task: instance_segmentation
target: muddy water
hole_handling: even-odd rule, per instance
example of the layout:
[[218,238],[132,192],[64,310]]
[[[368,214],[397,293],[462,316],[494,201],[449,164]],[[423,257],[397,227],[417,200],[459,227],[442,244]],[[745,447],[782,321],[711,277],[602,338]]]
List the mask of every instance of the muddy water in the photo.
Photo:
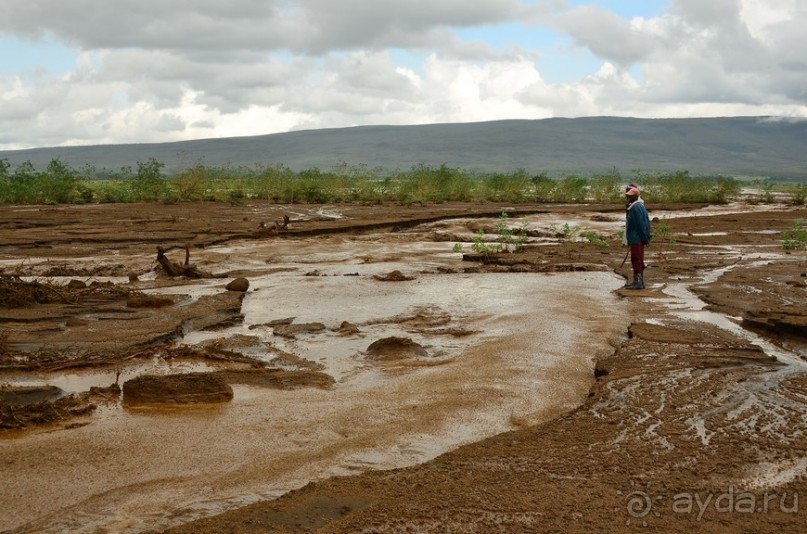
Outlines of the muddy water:
[[[124,409],[118,406],[101,408],[88,425],[73,429],[29,434],[0,441],[4,493],[0,529],[19,527],[21,532],[133,532],[162,528],[277,495],[323,477],[404,466],[428,460],[447,450],[518,426],[543,420],[580,404],[591,382],[594,358],[613,350],[609,342],[621,336],[628,322],[625,306],[612,293],[624,280],[608,273],[534,274],[430,274],[439,266],[462,269],[460,258],[447,243],[425,243],[412,231],[405,235],[317,238],[263,244],[243,243],[205,250],[197,261],[218,271],[235,269],[267,271],[250,276],[251,287],[242,307],[246,323],[222,332],[189,334],[183,342],[191,344],[211,338],[245,335],[319,364],[337,380],[334,388],[281,391],[235,385],[233,402],[223,406],[174,409]],[[372,341],[393,335],[412,338],[427,349],[429,358],[378,363],[367,360],[363,352]],[[297,323],[322,322],[326,330],[289,339],[276,338],[264,323],[291,316]],[[160,291],[199,294],[220,291],[221,280]],[[416,279],[406,282],[381,282],[372,277],[396,269]],[[343,320],[358,325],[360,334],[345,336],[336,331]],[[443,333],[447,328],[467,334],[459,337]],[[79,378],[60,377],[66,388]]]

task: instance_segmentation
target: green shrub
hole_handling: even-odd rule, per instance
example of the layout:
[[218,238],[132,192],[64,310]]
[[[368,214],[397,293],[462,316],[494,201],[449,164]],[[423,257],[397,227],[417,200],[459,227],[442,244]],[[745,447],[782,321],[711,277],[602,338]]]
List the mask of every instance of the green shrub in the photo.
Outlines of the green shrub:
[[665,223],[660,223],[652,226],[652,241],[655,243],[664,243],[668,245],[673,245],[676,243],[673,230],[671,226]]
[[723,177],[717,177],[717,183],[711,188],[711,202],[716,203],[726,203],[738,197],[741,192],[741,183],[733,178]]
[[171,181],[171,186],[173,190],[172,194],[178,201],[194,201],[203,200],[210,185],[209,172],[207,168],[200,163],[188,169],[183,170],[174,175]]
[[618,171],[614,170],[612,173],[604,175],[595,175],[589,182],[589,196],[595,203],[618,203],[623,201],[624,196],[622,188],[622,178]]
[[152,158],[145,162],[137,162],[137,171],[132,184],[134,197],[138,200],[145,201],[156,201],[161,199],[168,189],[167,182],[162,172],[165,165]]
[[790,192],[790,203],[794,205],[801,206],[805,204],[805,200],[807,200],[807,185],[803,184],[800,184],[793,187]]
[[470,200],[474,197],[477,185],[469,172],[461,169],[451,168],[444,164],[437,168],[423,164],[418,164],[406,173],[399,173],[394,177],[398,184],[397,200],[404,204],[454,201],[465,201]]
[[100,203],[124,203],[133,202],[136,200],[133,196],[131,188],[128,181],[112,180],[104,180],[106,181],[92,182],[87,185],[93,192],[93,198]]
[[17,166],[14,172],[10,172],[10,165],[7,160],[0,160],[0,183],[2,187],[0,194],[0,201],[10,203],[36,204],[40,203],[51,204],[79,202],[85,201],[87,195],[78,189],[83,180],[81,174],[57,159],[52,159],[44,171],[38,172],[31,163],[27,161]]
[[530,177],[525,170],[522,169],[508,174],[498,173],[493,174],[480,179],[482,181],[484,193],[484,200],[493,201],[518,203],[523,202],[529,198],[529,191],[531,183]]
[[705,203],[725,203],[737,197],[741,189],[741,184],[732,178],[720,176],[693,178],[688,171],[678,171],[673,173],[650,175],[638,175],[637,180],[645,186],[645,196],[656,202],[682,202]]
[[69,203],[73,198],[74,193],[81,180],[77,172],[59,160],[51,160],[45,172],[39,175],[40,202],[49,203]]
[[801,220],[797,220],[794,224],[792,229],[788,231],[782,232],[782,247],[786,250],[803,250],[807,249],[807,230],[804,229],[804,222]]
[[[347,202],[377,203],[397,201],[403,204],[463,201],[580,203],[590,201],[601,203],[618,203],[623,201],[622,178],[617,170],[587,178],[575,175],[569,175],[556,180],[543,173],[530,177],[525,169],[508,172],[480,174],[459,168],[418,164],[408,170],[385,175],[381,169],[369,169],[365,166],[349,166],[342,161],[330,171],[311,168],[296,172],[282,165],[245,167],[210,167],[198,164],[166,174],[164,164],[153,159],[137,163],[136,170],[124,166],[118,171],[75,170],[58,160],[53,160],[44,171],[38,172],[29,161],[12,169],[7,159],[0,162],[0,203],[63,203],[159,201],[167,202],[196,201],[242,202],[253,199],[282,203],[306,203]],[[739,195],[740,183],[727,177],[694,178],[686,171],[656,175],[637,173],[635,180],[643,186],[645,198],[655,202],[726,202]],[[792,203],[804,204],[807,188],[801,186],[791,190]],[[773,200],[769,186],[762,200]]]
[[548,177],[544,172],[540,174],[532,177],[531,179],[534,195],[534,201],[539,203],[550,202],[553,200],[555,189],[557,185],[556,181]]
[[580,203],[586,201],[588,193],[587,189],[588,181],[584,178],[575,175],[571,175],[565,177],[558,181],[553,193],[553,201],[564,203]]

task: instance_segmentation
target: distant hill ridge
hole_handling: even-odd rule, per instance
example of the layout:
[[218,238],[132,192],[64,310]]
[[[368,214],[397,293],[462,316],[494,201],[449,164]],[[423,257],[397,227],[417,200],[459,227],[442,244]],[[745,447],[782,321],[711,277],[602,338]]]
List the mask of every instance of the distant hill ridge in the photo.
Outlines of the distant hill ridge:
[[76,168],[91,164],[98,169],[117,170],[153,158],[165,164],[168,170],[188,167],[198,162],[210,166],[245,166],[282,164],[296,171],[309,168],[330,169],[342,162],[352,166],[364,165],[389,171],[406,170],[420,163],[435,166],[442,164],[484,172],[506,172],[521,168],[531,173],[578,173],[586,175],[617,169],[622,172],[637,170],[652,172],[687,170],[696,175],[764,176],[807,180],[807,121],[780,120],[767,117],[744,117],[677,119],[644,119],[609,117],[586,117],[422,125],[370,126],[298,131],[257,136],[194,140],[168,143],[103,145],[41,148],[0,152],[0,159],[6,159],[14,166],[29,160],[38,170],[56,158]]

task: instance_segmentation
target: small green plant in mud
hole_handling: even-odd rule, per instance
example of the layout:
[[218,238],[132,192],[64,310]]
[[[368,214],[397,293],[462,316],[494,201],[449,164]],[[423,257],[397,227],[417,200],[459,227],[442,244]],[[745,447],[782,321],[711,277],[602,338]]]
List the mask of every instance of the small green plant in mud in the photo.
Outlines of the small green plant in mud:
[[565,223],[563,227],[562,226],[562,231],[563,237],[565,241],[576,241],[579,233],[579,228],[569,224],[570,223]]
[[586,232],[582,233],[582,237],[585,238],[588,243],[603,248],[610,248],[610,243],[595,232],[591,231]]
[[497,241],[500,243],[501,247],[504,251],[508,251],[508,245],[512,243],[513,237],[513,230],[508,226],[508,213],[502,212],[496,225],[498,237]]
[[663,262],[667,262],[668,260],[667,254],[671,251],[668,249],[676,244],[673,228],[669,225],[665,223],[660,223],[652,227],[652,242],[656,245],[659,251],[659,255]]
[[765,184],[763,188],[761,196],[761,200],[763,203],[770,204],[774,203],[773,184]]
[[528,237],[527,234],[529,224],[526,220],[521,222],[515,238],[513,242],[515,252],[519,252],[523,249]]
[[507,213],[503,212],[497,222],[496,229],[498,236],[497,240],[502,251],[509,252],[512,245],[514,253],[522,250],[526,241],[528,224],[526,220],[521,222],[517,229],[512,228],[508,223],[509,217]]
[[804,229],[804,221],[799,220],[794,223],[792,230],[782,232],[782,247],[786,250],[803,250],[807,249],[807,230]]
[[577,240],[581,230],[577,227],[568,223],[566,223],[559,229],[553,224],[549,226],[550,231],[555,235],[561,238],[562,242],[566,243],[573,242]]
[[652,237],[654,242],[659,242],[664,243],[668,245],[674,245],[676,242],[673,234],[673,230],[671,226],[667,224],[657,224],[653,229],[652,233]]
[[498,243],[492,243],[485,241],[485,232],[480,228],[474,235],[472,245],[472,249],[477,253],[486,256],[499,252],[501,247]]
[[456,253],[463,253],[463,245],[460,243],[455,243],[453,246],[452,251]]

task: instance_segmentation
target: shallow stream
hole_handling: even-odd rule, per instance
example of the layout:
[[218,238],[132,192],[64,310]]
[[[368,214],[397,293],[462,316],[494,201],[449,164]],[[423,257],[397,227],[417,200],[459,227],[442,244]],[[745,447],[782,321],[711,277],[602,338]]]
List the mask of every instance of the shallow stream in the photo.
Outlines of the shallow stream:
[[[535,274],[463,274],[461,255],[451,252],[451,244],[428,242],[415,230],[408,233],[301,239],[267,243],[246,242],[205,249],[197,261],[224,270],[254,271],[242,308],[245,323],[219,332],[190,332],[182,342],[189,344],[224,338],[250,338],[254,357],[272,359],[279,349],[320,366],[337,381],[331,389],[274,390],[234,385],[234,401],[222,406],[126,409],[117,404],[98,409],[88,425],[67,430],[39,431],[0,441],[4,486],[14,490],[5,501],[0,530],[19,527],[21,532],[135,532],[162,528],[279,495],[317,479],[372,469],[390,469],[426,461],[448,450],[520,426],[536,423],[580,405],[592,381],[594,358],[610,353],[628,325],[626,306],[613,293],[624,281],[611,273]],[[429,357],[379,362],[367,359],[365,351],[373,341],[392,336],[409,338],[426,348]],[[50,383],[71,392],[113,383],[116,369],[102,372],[68,373],[26,378],[27,383]],[[205,369],[197,364],[156,360],[120,370],[122,380],[143,372],[164,373]],[[326,329],[287,338],[277,337],[265,323],[294,316],[294,323],[322,323]],[[153,292],[199,294],[222,292],[222,279]],[[373,278],[399,269],[411,281],[385,282]],[[344,320],[358,326],[359,334],[346,335],[338,330]],[[437,272],[441,266],[455,270],[450,274]]]

